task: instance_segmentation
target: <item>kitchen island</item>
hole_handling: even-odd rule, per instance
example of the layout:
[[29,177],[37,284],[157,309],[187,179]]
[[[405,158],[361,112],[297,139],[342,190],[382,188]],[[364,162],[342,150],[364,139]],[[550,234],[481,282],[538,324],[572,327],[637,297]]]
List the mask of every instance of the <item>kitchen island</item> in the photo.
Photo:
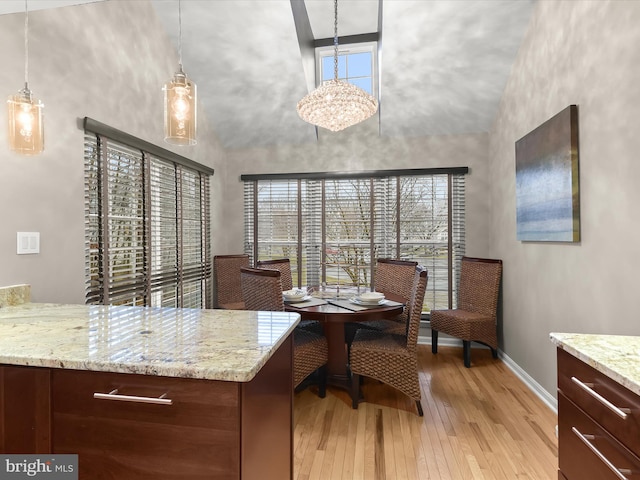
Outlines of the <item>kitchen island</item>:
[[79,454],[79,479],[292,479],[293,443],[292,332],[300,317],[295,313],[25,303],[0,309],[0,453],[66,453]]

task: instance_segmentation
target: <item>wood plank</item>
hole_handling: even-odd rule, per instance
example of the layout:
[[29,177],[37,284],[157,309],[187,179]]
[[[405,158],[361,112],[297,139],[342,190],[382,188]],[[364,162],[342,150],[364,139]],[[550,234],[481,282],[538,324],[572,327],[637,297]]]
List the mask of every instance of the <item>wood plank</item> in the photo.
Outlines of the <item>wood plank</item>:
[[295,435],[294,478],[301,480],[407,479],[474,480],[550,479],[557,478],[557,440],[555,436],[556,415],[499,360],[492,358],[489,351],[479,350],[473,352],[474,363],[471,369],[464,368],[461,348],[440,347],[437,356],[430,353],[430,346],[419,345],[420,378],[424,416],[418,418],[414,402],[396,390],[375,380],[365,379],[362,390],[364,397],[357,410],[353,410],[347,392],[329,387],[326,399],[320,399],[313,388],[297,393],[294,400],[296,424]]

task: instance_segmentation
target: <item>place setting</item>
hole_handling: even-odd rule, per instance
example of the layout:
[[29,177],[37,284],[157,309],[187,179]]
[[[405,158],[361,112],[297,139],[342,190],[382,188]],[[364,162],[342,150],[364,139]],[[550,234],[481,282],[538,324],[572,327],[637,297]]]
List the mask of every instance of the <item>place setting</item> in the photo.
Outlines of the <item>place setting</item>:
[[335,299],[329,300],[329,303],[351,310],[356,311],[381,307],[384,306],[393,306],[402,305],[401,303],[386,299],[383,292],[370,291],[351,296],[347,299]]
[[285,304],[294,304],[294,306],[300,308],[326,304],[328,302],[319,298],[315,298],[308,294],[308,292],[304,289],[298,288],[294,288],[294,289],[283,291],[283,299]]
[[388,301],[385,297],[384,293],[373,291],[369,292],[365,292],[359,295],[355,296],[349,298],[348,301],[356,305],[372,307],[386,304]]

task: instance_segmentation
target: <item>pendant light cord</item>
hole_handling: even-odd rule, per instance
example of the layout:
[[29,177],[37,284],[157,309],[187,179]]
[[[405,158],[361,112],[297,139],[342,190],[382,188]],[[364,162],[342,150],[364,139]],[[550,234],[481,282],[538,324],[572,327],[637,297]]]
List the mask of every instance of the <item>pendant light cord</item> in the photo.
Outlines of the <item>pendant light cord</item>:
[[179,55],[179,60],[180,70],[182,70],[182,32],[181,11],[181,0],[178,0],[179,20],[179,47],[178,51]]
[[25,28],[25,36],[24,40],[25,48],[25,89],[28,89],[28,56],[29,58],[28,49],[28,11],[27,0],[25,0],[25,24],[24,22]]
[[334,0],[334,78],[337,82],[338,78],[338,0]]

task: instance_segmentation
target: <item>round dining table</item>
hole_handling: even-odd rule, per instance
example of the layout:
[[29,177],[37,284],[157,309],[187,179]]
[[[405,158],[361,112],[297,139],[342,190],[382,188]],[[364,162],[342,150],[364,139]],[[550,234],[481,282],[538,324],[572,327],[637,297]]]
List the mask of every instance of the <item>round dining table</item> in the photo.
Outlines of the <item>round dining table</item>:
[[350,310],[347,299],[341,299],[334,302],[345,306],[329,303],[336,299],[325,299],[327,304],[304,306],[304,302],[299,304],[293,303],[288,303],[284,306],[286,311],[299,313],[302,320],[312,320],[321,322],[328,345],[327,384],[344,388],[350,388],[350,377],[347,347],[345,339],[345,323],[393,318],[403,312],[404,306],[404,300],[398,296],[388,294],[385,298],[388,302],[378,306],[359,309],[355,306]]

